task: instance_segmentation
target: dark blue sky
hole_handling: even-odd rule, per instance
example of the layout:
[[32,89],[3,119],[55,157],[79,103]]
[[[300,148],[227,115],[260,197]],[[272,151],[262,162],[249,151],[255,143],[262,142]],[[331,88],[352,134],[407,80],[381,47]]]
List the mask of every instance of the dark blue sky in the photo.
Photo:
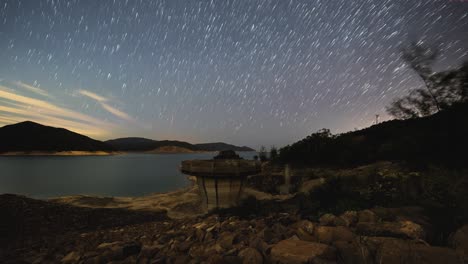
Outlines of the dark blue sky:
[[45,1],[41,0],[0,0],[0,125],[29,120],[67,128],[100,139],[106,139],[124,136],[142,136],[155,139],[176,139],[197,142],[223,141],[252,147],[289,144],[323,127],[330,128],[334,134],[371,125],[376,113],[386,120],[384,107],[395,97],[421,85],[417,77],[400,61],[401,46],[417,39],[443,50],[438,69],[457,66],[461,61],[468,58],[468,3],[463,1],[353,1],[219,0],[215,1],[177,0],[162,1],[106,0]]

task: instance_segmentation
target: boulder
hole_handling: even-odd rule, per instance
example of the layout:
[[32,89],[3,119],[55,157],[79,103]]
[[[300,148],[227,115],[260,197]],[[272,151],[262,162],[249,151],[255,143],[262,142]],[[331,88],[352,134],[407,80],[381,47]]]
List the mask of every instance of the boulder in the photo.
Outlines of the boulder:
[[360,235],[369,236],[380,236],[400,238],[417,239],[425,240],[425,233],[422,227],[419,225],[410,221],[400,221],[398,222],[380,222],[376,223],[368,222],[359,222],[356,227],[356,233]]
[[238,255],[242,260],[242,263],[245,264],[262,264],[263,262],[263,257],[261,253],[260,255],[260,252],[254,248],[249,247],[240,251]]
[[217,240],[220,246],[225,249],[231,249],[233,245],[233,242],[236,236],[236,234],[229,232],[224,232],[220,234],[218,240]]
[[363,222],[368,222],[373,223],[378,221],[378,217],[377,216],[373,211],[369,210],[362,210],[357,213],[358,222],[360,223]]
[[451,240],[452,245],[455,249],[460,258],[464,260],[465,263],[468,263],[468,225],[464,225],[464,226],[457,230],[453,236]]
[[423,263],[432,264],[449,263],[454,264],[461,263],[453,249],[438,247],[433,247],[412,241],[397,239],[387,240],[379,246],[375,255],[375,262],[383,264],[404,263]]
[[321,226],[315,227],[315,231],[314,235],[317,241],[321,243],[331,244],[332,242],[339,241],[352,241],[356,238],[354,234],[351,230],[346,227],[341,226],[335,227]]
[[335,249],[327,245],[319,243],[299,240],[282,240],[273,246],[270,253],[272,263],[299,264],[306,263],[310,263],[313,261],[325,260],[332,261],[336,260],[336,253]]
[[301,220],[293,225],[293,228],[295,228],[295,233],[299,239],[307,241],[315,241],[314,235],[313,237],[315,225],[311,222],[307,220]]
[[249,246],[256,249],[263,254],[267,255],[266,254],[266,253],[270,246],[260,238],[255,236],[254,236],[250,238],[248,244]]
[[136,242],[129,242],[131,243],[126,243],[122,248],[122,255],[124,259],[130,256],[136,255],[139,253],[140,253],[142,247],[141,244],[140,244]]
[[173,261],[174,264],[184,264],[189,263],[190,259],[190,257],[186,255],[179,255],[181,256],[176,256]]
[[320,225],[327,226],[347,226],[347,222],[343,219],[332,214],[326,214],[321,217],[320,217],[319,221]]
[[339,263],[347,264],[351,264],[372,263],[372,259],[369,250],[364,245],[357,241],[337,241],[333,243],[333,244],[337,250],[338,254]]
[[159,245],[155,245],[151,246],[143,246],[140,252],[139,257],[142,258],[148,258],[150,259],[157,255],[160,251],[161,250],[161,246]]
[[345,226],[349,226],[347,227],[353,226],[357,223],[358,219],[358,215],[356,211],[347,211],[340,215],[341,220],[342,218],[345,223]]
[[80,260],[80,256],[77,252],[73,251],[69,253],[64,257],[61,260],[62,263],[75,263],[79,261]]
[[319,219],[319,221],[320,225],[329,226],[333,226],[336,216],[332,214],[323,214]]

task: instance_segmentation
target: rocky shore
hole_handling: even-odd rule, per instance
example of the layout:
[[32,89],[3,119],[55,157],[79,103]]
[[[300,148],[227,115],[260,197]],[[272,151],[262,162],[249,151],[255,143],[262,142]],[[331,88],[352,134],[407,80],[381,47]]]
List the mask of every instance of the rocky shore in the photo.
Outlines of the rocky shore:
[[358,211],[347,211],[340,215],[325,214],[318,218],[292,210],[281,212],[273,210],[268,214],[239,213],[242,209],[176,219],[168,217],[166,210],[144,210],[117,208],[92,208],[72,205],[56,201],[41,201],[13,195],[0,195],[0,209],[2,213],[0,224],[1,237],[0,262],[5,263],[466,263],[468,259],[468,225],[461,228],[451,236],[449,243],[446,247],[431,246],[429,242],[435,234],[430,221],[419,207],[389,208],[374,208]]

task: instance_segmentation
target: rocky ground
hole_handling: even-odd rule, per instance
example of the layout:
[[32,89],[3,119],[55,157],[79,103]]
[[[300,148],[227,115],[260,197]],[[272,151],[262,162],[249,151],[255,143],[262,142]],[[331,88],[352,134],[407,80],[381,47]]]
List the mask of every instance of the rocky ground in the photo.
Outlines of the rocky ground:
[[428,244],[433,234],[431,223],[424,215],[422,209],[416,207],[396,208],[377,208],[359,211],[348,211],[339,216],[325,214],[318,219],[294,212],[282,213],[277,211],[268,215],[240,214],[227,211],[213,214],[175,219],[169,218],[165,211],[130,210],[121,208],[85,208],[54,202],[39,201],[20,196],[2,195],[0,199],[1,220],[0,225],[0,262],[5,263],[448,263],[468,263],[468,225],[461,228],[450,238],[450,247],[438,247]]

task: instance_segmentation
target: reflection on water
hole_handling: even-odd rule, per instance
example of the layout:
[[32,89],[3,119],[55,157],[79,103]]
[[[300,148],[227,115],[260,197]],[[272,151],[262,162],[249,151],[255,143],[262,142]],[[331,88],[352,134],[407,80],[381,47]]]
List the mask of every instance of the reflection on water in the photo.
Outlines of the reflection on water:
[[[0,157],[0,194],[5,193],[21,194],[37,198],[44,198],[80,194],[84,194],[104,196],[140,196],[152,193],[172,191],[190,185],[185,175],[179,173],[179,165],[182,160],[193,159],[210,159],[217,153],[198,153],[196,154],[131,154],[111,156],[89,156],[67,157],[47,156],[39,157],[35,156],[27,157]],[[250,159],[257,153],[254,152],[238,152],[242,157]]]

